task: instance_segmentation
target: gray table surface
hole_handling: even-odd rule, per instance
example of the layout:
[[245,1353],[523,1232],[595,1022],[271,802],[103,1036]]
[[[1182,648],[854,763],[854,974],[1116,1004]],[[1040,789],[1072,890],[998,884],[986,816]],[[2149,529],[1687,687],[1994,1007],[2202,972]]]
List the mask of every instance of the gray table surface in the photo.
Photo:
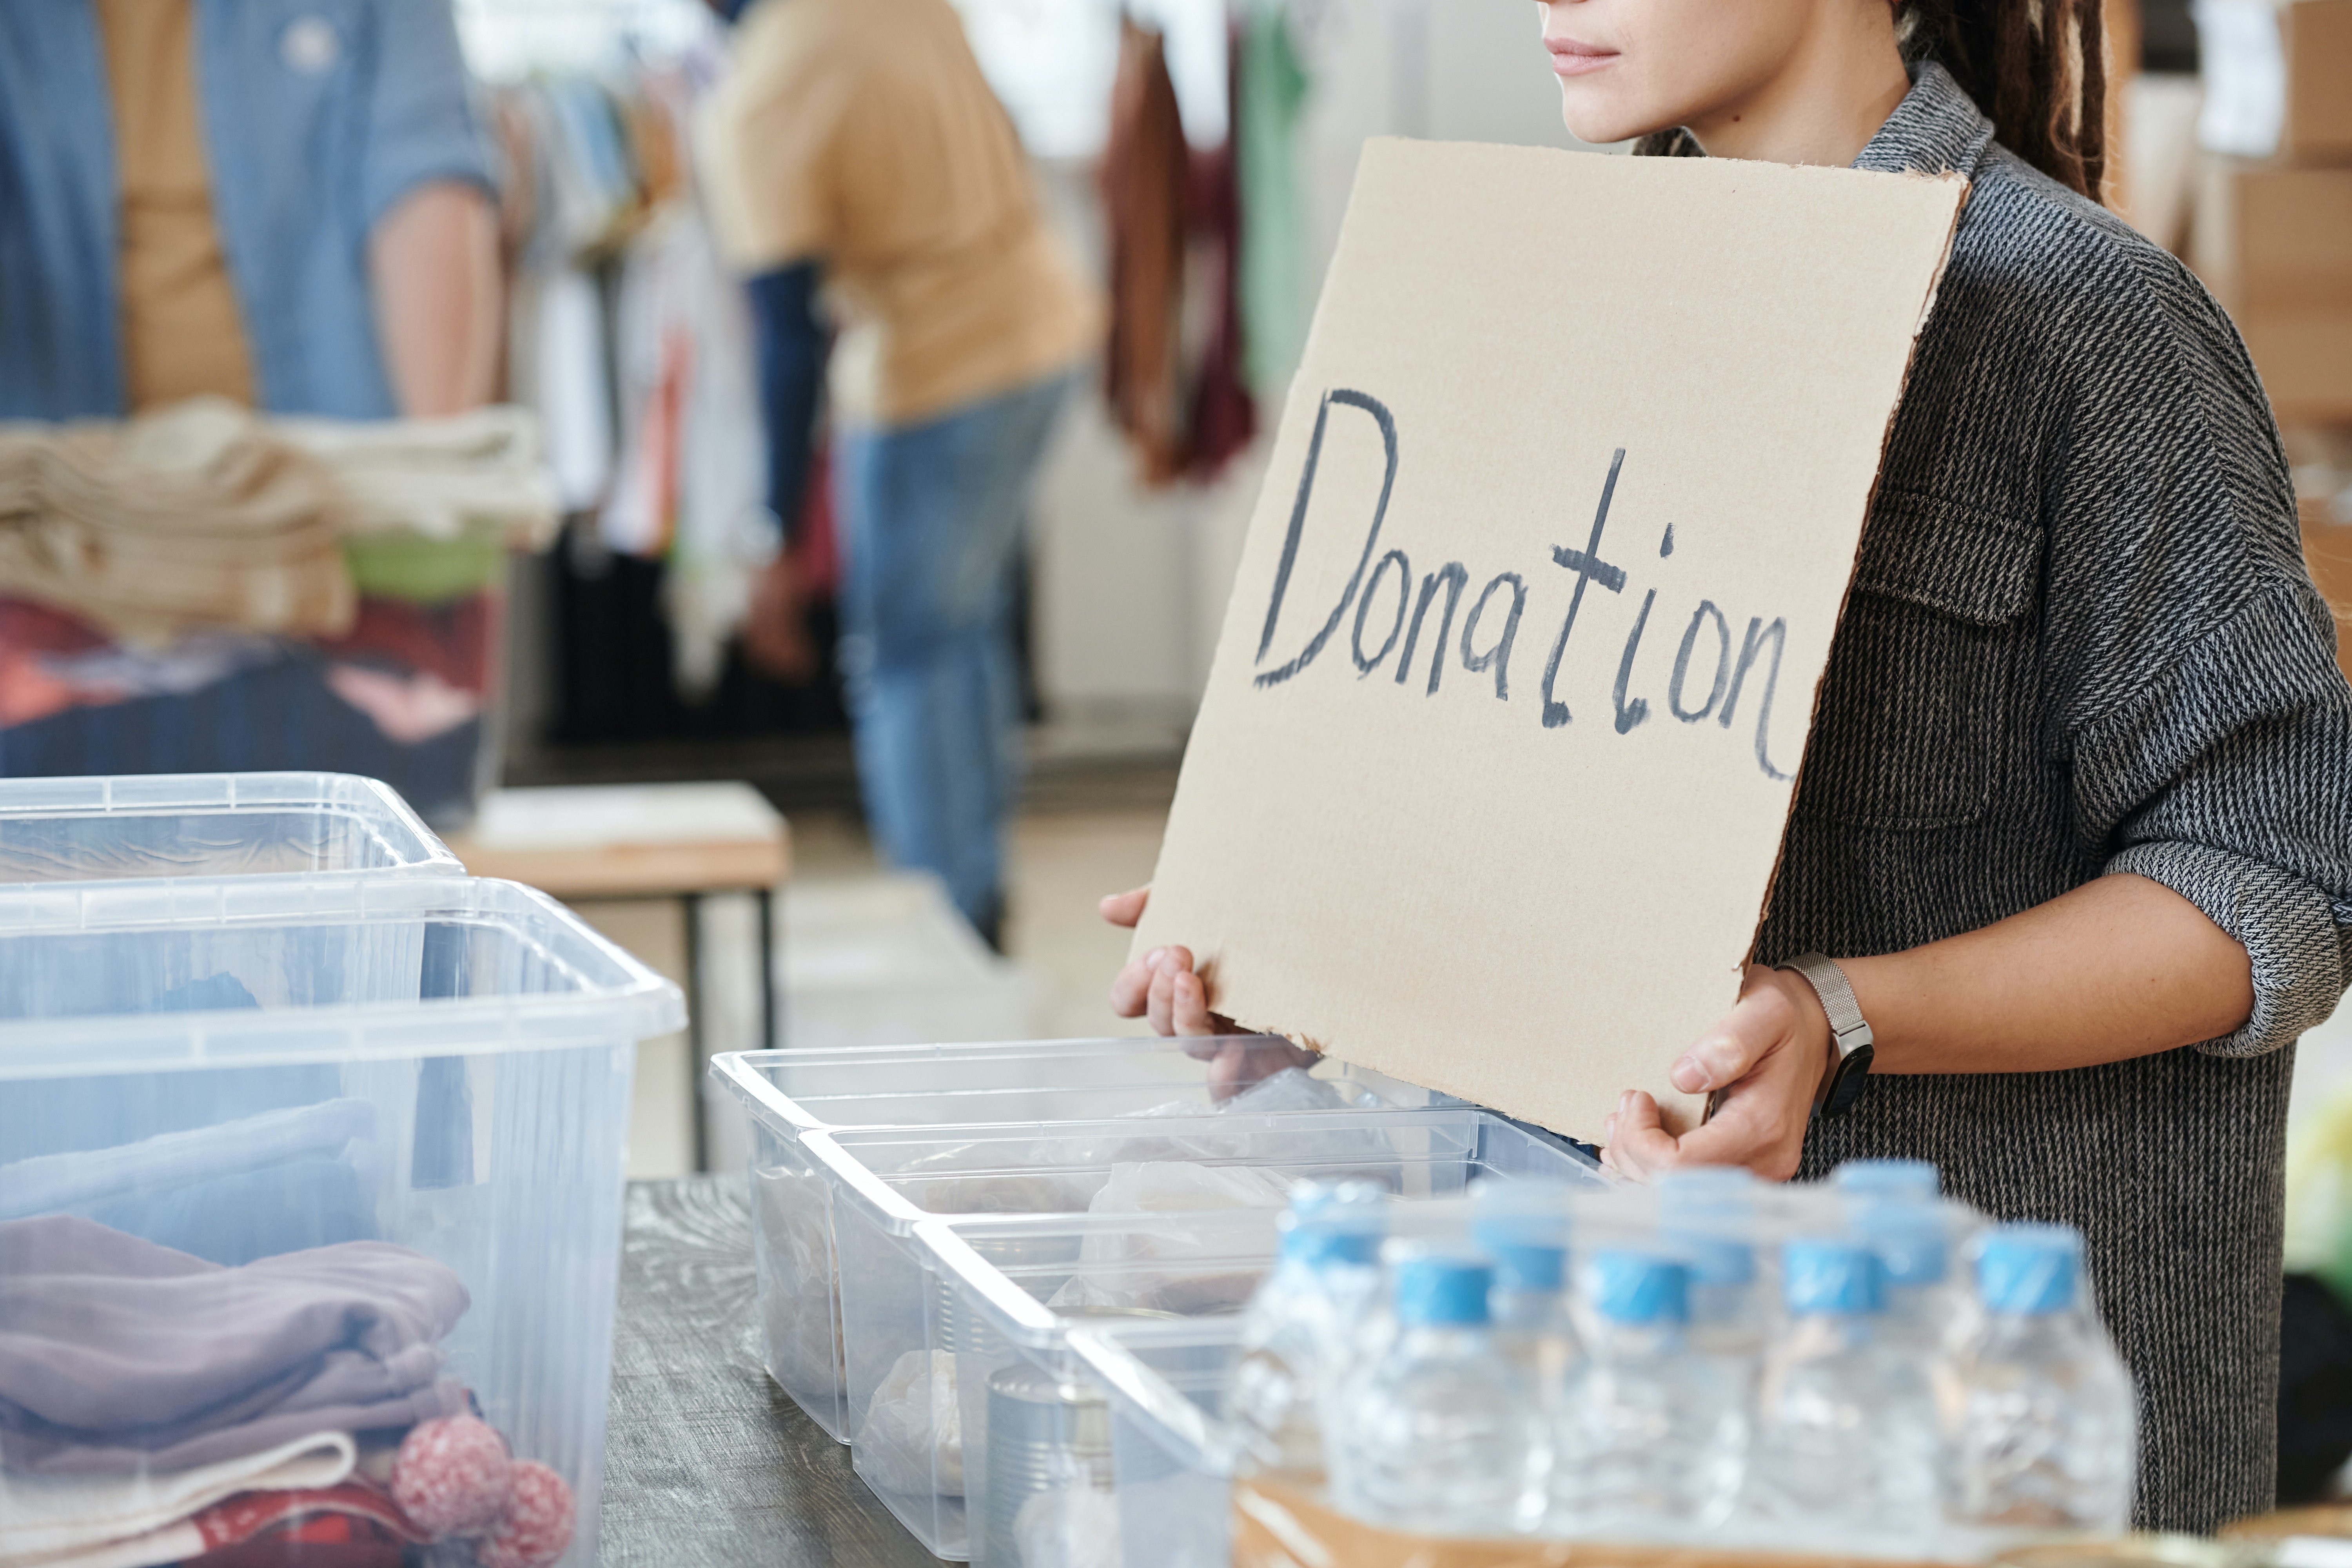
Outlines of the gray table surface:
[[687,1564],[757,1568],[820,1564],[836,1568],[933,1568],[935,1563],[853,1474],[848,1449],[831,1439],[777,1388],[760,1364],[746,1182],[738,1175],[633,1184],[628,1192],[598,1558],[604,1568],[675,1568]]

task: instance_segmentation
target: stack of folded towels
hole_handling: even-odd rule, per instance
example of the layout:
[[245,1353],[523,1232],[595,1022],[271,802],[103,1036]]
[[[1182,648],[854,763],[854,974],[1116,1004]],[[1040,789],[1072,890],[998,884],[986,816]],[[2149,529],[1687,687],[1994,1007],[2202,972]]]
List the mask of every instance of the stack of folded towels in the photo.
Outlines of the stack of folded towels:
[[442,1344],[469,1304],[463,1284],[439,1262],[393,1244],[360,1240],[223,1267],[78,1216],[55,1215],[0,1224],[0,1568],[145,1568],[184,1563],[204,1568],[545,1568],[562,1555],[573,1531],[574,1500],[566,1481],[544,1465],[516,1459],[446,1370]]

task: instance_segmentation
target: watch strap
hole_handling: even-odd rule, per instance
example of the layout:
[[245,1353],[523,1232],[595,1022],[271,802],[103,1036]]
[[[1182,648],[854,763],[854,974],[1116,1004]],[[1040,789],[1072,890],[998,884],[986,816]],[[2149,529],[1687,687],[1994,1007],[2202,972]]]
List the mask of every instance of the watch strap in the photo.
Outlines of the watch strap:
[[1797,973],[1811,984],[1822,1006],[1832,1030],[1838,1057],[1842,1061],[1862,1048],[1874,1046],[1874,1037],[1846,974],[1834,961],[1821,953],[1811,953],[1776,964],[1776,969]]

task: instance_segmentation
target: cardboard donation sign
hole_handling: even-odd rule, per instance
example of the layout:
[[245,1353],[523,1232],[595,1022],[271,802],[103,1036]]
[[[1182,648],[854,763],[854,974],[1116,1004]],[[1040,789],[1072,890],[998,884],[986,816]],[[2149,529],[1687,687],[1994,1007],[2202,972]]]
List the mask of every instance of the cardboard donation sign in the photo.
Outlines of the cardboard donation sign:
[[1201,959],[1213,1005],[1241,1022],[1574,1135],[1596,1139],[1622,1089],[1650,1088],[1679,1127],[1703,1110],[1667,1084],[1664,1069],[1732,1005],[1769,890],[1800,761],[1893,413],[1966,195],[1964,181],[1700,159],[1633,159],[1532,149],[1381,142],[1369,147],[1246,543],[1137,948],[1182,942]]

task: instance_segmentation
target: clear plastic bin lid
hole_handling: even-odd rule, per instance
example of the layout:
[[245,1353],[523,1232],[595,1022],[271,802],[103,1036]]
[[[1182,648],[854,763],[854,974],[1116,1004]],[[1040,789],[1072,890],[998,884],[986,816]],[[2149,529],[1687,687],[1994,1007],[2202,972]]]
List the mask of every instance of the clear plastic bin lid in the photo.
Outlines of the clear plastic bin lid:
[[463,874],[457,858],[394,790],[381,782],[350,775],[320,773],[270,773],[0,779],[0,884],[75,882],[137,879],[406,872]]
[[456,877],[410,876],[380,879],[270,877],[0,887],[0,1079],[499,1053],[652,1038],[682,1027],[686,1013],[680,991],[542,894],[515,884]]

